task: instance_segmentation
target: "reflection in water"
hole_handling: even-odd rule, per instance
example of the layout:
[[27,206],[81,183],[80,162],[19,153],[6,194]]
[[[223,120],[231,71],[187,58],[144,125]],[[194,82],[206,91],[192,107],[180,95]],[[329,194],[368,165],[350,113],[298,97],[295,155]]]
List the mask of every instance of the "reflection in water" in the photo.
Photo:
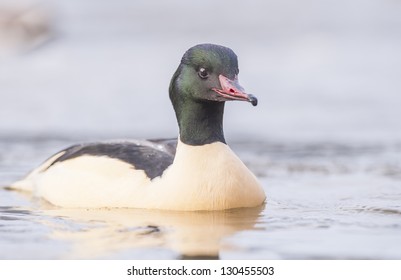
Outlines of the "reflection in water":
[[[230,246],[221,241],[225,238],[231,236],[241,231],[253,229],[264,206],[250,209],[236,209],[221,211],[182,212],[135,209],[54,209],[44,210],[42,214],[61,218],[66,224],[56,223],[52,220],[46,222],[53,230],[50,237],[72,242],[72,250],[63,258],[95,258],[104,257],[108,254],[130,249],[143,248],[159,248],[168,249],[178,253],[180,259],[218,259],[220,250]],[[73,221],[74,228],[69,228],[69,220]],[[77,229],[77,222],[80,226]]]

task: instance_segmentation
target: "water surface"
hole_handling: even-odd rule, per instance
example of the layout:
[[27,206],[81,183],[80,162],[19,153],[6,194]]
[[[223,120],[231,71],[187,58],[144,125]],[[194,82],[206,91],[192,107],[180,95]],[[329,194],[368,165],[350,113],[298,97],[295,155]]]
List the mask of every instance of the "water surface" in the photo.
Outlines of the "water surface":
[[[0,258],[5,259],[191,259],[195,258],[210,259],[401,259],[401,144],[360,145],[339,143],[252,143],[236,142],[232,147],[260,179],[268,196],[265,207],[211,212],[183,212],[129,209],[61,209],[23,193],[0,190]],[[4,185],[18,178],[48,155],[75,141],[59,139],[39,139],[34,140],[20,139],[4,139],[0,141],[0,182]]]

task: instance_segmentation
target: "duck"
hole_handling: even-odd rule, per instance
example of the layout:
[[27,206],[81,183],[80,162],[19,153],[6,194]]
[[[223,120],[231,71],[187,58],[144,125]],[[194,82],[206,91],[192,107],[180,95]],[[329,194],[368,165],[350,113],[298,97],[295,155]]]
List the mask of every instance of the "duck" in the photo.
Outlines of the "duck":
[[254,95],[246,93],[238,80],[239,69],[237,55],[230,48],[214,44],[199,44],[190,48],[185,52],[177,69],[172,77],[169,88],[169,96],[176,115],[179,131],[177,139],[125,140],[78,144],[67,148],[53,155],[23,178],[10,186],[11,189],[26,191],[58,207],[71,208],[135,208],[180,211],[208,211],[255,207],[265,204],[266,196],[264,190],[258,179],[239,158],[226,143],[223,128],[223,116],[226,101],[244,101],[256,106],[258,101]]

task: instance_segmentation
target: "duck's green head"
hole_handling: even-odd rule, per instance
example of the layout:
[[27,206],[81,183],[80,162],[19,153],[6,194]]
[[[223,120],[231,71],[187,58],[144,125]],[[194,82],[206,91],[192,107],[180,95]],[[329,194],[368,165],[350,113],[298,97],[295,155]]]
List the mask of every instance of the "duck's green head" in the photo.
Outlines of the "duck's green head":
[[225,143],[223,128],[223,117],[225,101],[236,100],[247,101],[256,106],[257,104],[257,98],[244,92],[244,89],[238,84],[238,64],[237,57],[231,49],[222,46],[209,44],[201,44],[190,48],[184,55],[178,68],[171,81],[169,93],[176,114],[180,132],[180,138],[182,142],[191,145],[202,145],[212,143],[217,141]]
[[235,53],[230,49],[226,47],[212,44],[200,44],[191,48],[185,53],[177,70],[172,79],[170,86],[170,97],[174,104],[179,100],[183,101],[188,100],[199,102],[221,102],[233,100],[247,101],[256,107],[257,103],[257,99],[252,95],[245,93],[238,81],[238,75],[239,71],[237,57]]

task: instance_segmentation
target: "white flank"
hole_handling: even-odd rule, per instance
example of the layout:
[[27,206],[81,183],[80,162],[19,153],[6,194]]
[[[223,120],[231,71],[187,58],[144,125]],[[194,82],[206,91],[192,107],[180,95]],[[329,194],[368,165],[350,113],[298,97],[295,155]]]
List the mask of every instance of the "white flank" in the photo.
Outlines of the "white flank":
[[10,187],[11,189],[15,189],[24,191],[28,191],[33,192],[34,190],[34,185],[37,177],[42,175],[42,171],[43,173],[51,164],[65,153],[65,151],[61,151],[63,152],[58,153],[47,160],[38,167],[32,171],[23,179],[19,181],[13,183]]
[[160,177],[150,180],[142,170],[135,170],[133,166],[125,162],[107,157],[86,155],[57,163],[46,170],[45,164],[32,173],[24,180],[17,183],[21,189],[33,191],[35,195],[43,198],[56,205],[64,207],[84,207],[89,208],[112,207],[124,207],[173,210],[220,210],[232,208],[259,206],[265,199],[265,193],[255,177],[227,145],[218,142],[201,146],[190,146],[179,142],[174,162]]

